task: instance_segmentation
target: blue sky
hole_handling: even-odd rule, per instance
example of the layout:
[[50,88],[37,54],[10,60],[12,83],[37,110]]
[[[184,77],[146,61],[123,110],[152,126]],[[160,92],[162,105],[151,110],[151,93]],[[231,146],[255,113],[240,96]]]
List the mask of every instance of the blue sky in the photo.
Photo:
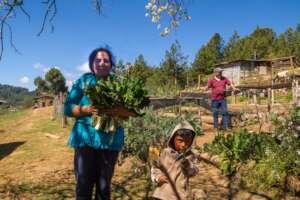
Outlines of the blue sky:
[[25,7],[31,15],[30,23],[22,13],[17,13],[17,18],[10,20],[13,31],[14,43],[23,55],[19,55],[10,47],[7,36],[5,43],[5,50],[0,66],[0,83],[25,87],[31,90],[35,89],[33,81],[36,76],[43,76],[46,70],[51,67],[57,67],[62,71],[69,83],[77,78],[83,73],[81,69],[86,65],[88,55],[92,49],[104,44],[110,45],[116,57],[127,62],[133,62],[139,54],[143,54],[147,62],[151,65],[158,65],[164,57],[165,52],[176,39],[180,42],[183,52],[190,57],[188,61],[192,62],[196,53],[202,45],[206,43],[214,33],[219,32],[226,43],[235,30],[242,36],[250,34],[257,26],[273,28],[278,34],[284,31],[289,27],[295,28],[300,22],[300,0],[193,0],[189,0],[188,9],[192,20],[188,22],[182,22],[178,29],[166,37],[160,37],[155,25],[151,23],[149,19],[145,17],[145,0],[103,0],[105,4],[103,14],[99,16],[92,6],[91,0],[71,0],[57,1],[58,11],[54,21],[55,28],[52,34],[49,26],[40,37],[36,36],[41,26],[44,8],[37,0],[26,0]]

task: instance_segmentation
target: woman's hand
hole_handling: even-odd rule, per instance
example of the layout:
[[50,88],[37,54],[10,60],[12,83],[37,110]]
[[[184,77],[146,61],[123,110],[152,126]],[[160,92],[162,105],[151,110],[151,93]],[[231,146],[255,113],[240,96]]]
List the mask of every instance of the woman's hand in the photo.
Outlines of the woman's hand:
[[94,110],[95,110],[93,106],[83,106],[77,105],[79,106],[75,106],[72,110],[72,114],[76,117],[91,116],[93,114]]
[[95,110],[94,107],[89,105],[90,106],[81,106],[81,109],[80,110],[82,115],[87,116],[88,116],[92,115]]

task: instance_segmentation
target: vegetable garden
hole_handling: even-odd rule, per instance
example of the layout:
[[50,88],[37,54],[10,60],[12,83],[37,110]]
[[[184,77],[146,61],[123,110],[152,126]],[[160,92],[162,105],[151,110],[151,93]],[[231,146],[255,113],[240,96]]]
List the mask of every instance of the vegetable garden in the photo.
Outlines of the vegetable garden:
[[[196,147],[199,156],[199,160],[205,159],[216,158],[211,162],[229,179],[229,190],[228,199],[232,198],[235,190],[240,187],[253,191],[271,192],[267,192],[270,198],[277,198],[281,199],[287,195],[296,196],[300,196],[300,133],[297,128],[300,124],[300,118],[299,109],[291,109],[286,118],[281,118],[274,114],[272,116],[272,120],[273,132],[261,132],[256,133],[246,128],[217,133],[211,144],[206,143],[205,145]],[[160,115],[152,108],[144,108],[150,103],[141,81],[125,78],[121,80],[114,80],[111,78],[106,81],[98,81],[96,87],[89,87],[86,91],[96,107],[100,108],[103,106],[112,107],[118,104],[122,105],[138,114],[139,117],[130,118],[122,121],[126,131],[125,147],[122,153],[122,159],[129,157],[135,157],[146,166],[143,173],[149,174],[149,167],[154,159],[158,156],[159,150],[165,146],[170,132],[180,121],[187,120],[195,127],[199,139],[201,139],[203,132],[199,118],[191,113],[169,117]],[[132,110],[135,108],[139,110]]]

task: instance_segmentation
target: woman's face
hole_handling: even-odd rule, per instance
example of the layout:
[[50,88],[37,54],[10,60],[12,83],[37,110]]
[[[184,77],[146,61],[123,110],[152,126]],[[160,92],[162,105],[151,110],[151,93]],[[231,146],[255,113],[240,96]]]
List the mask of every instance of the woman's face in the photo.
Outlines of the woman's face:
[[95,74],[97,77],[106,78],[108,76],[111,69],[111,62],[108,53],[104,51],[99,51],[96,56],[93,62],[93,70]]

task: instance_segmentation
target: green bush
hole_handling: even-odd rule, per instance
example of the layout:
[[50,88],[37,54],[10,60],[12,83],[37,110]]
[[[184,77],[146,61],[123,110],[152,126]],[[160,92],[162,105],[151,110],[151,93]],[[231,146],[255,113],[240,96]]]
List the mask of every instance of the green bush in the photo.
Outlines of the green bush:
[[[273,134],[261,134],[249,133],[246,129],[241,129],[240,132],[226,136],[222,134],[217,135],[212,144],[206,145],[205,150],[213,154],[221,155],[222,160],[219,166],[222,172],[230,176],[235,175],[239,166],[246,165],[246,171],[242,171],[242,181],[248,186],[265,189],[269,189],[273,187],[279,188],[283,193],[286,189],[286,181],[288,176],[300,177],[300,136],[297,128],[300,124],[300,120],[299,109],[292,109],[287,117],[280,120],[276,115],[272,114],[272,121],[276,128]],[[251,166],[246,164],[251,160],[255,160],[254,165]]]
[[230,134],[226,136],[223,134],[218,134],[215,138],[211,145],[205,145],[205,151],[209,152],[213,154],[222,156],[222,160],[220,164],[220,168],[223,173],[227,175],[234,175],[236,172],[239,165],[249,160],[259,160],[263,156],[265,149],[266,144],[270,143],[274,143],[275,141],[270,135],[264,134],[257,134],[249,133],[247,129],[242,129],[236,133]]
[[247,96],[239,96],[238,98],[238,102],[244,102],[248,100]]
[[300,124],[300,120],[299,109],[292,109],[287,117],[283,120],[279,120],[277,116],[273,114],[272,118],[273,122],[276,127],[273,137],[277,142],[277,143],[270,145],[270,144],[265,147],[265,151],[264,155],[258,162],[253,169],[246,173],[246,175],[243,180],[250,185],[254,185],[258,187],[265,188],[267,189],[271,187],[276,186],[284,190],[286,182],[286,177],[289,175],[300,176],[300,141],[299,134],[296,128]]
[[153,144],[157,146],[164,146],[169,137],[170,133],[174,128],[180,121],[187,120],[195,129],[198,134],[201,134],[202,130],[197,120],[190,114],[182,116],[172,117],[165,117],[159,116],[156,112],[150,109],[144,111],[146,113],[143,117],[131,118],[124,124],[126,134],[125,139],[125,146],[122,153],[124,157],[131,156],[136,156],[143,161],[147,161],[148,155],[149,146]]

